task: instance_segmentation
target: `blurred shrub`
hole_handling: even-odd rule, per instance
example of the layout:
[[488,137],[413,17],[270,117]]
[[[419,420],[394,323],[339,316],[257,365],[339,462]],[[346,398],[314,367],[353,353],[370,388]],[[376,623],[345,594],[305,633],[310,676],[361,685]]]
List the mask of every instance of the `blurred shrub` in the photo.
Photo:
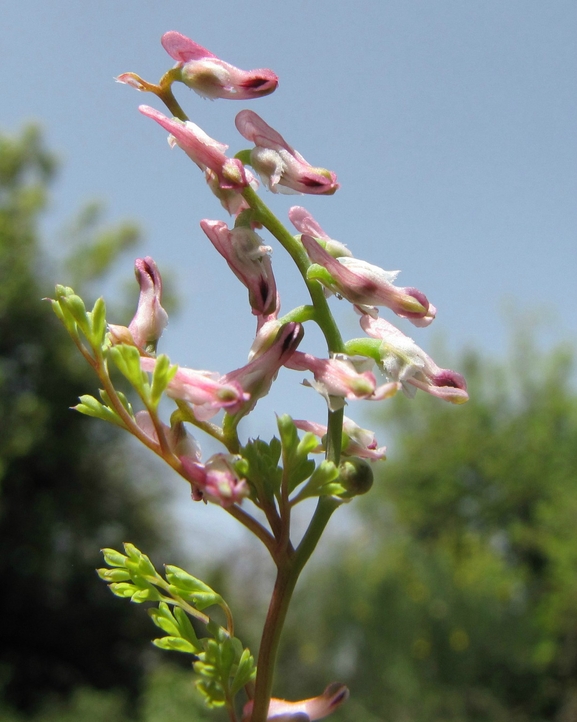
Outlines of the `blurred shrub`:
[[410,402],[399,395],[388,408],[386,423],[399,436],[392,445],[394,457],[381,466],[380,478],[367,498],[355,503],[356,529],[334,545],[334,555],[305,580],[286,641],[282,683],[289,694],[308,680],[310,694],[316,693],[335,678],[349,683],[353,699],[337,713],[340,720],[435,722],[577,720],[577,395],[571,382],[574,354],[563,348],[541,357],[528,338],[520,339],[511,364],[495,366],[473,353],[464,361],[472,400],[458,409],[426,397]]

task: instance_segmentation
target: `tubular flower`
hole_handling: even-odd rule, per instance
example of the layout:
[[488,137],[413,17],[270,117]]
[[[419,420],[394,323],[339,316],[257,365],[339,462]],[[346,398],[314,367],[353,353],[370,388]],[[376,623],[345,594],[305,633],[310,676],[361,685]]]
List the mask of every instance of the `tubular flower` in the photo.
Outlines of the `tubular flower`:
[[213,99],[220,98],[238,100],[246,100],[265,96],[273,92],[278,84],[278,78],[275,73],[268,69],[259,69],[248,71],[241,70],[227,63],[190,39],[175,31],[169,31],[162,36],[161,43],[169,55],[178,62],[176,68],[180,70],[179,80],[203,97]]
[[224,384],[235,384],[241,387],[250,395],[250,400],[228,412],[236,416],[244,416],[252,410],[260,398],[266,396],[281,367],[292,357],[304,334],[301,324],[292,322],[286,324],[279,330],[273,343],[260,355],[252,360],[246,365],[225,375],[220,382]]
[[330,410],[335,411],[345,406],[345,399],[381,400],[395,394],[399,385],[395,382],[378,387],[374,374],[368,370],[373,364],[373,360],[359,356],[347,356],[343,354],[335,354],[331,359],[321,359],[306,353],[296,352],[285,365],[293,370],[310,371],[314,374],[314,381],[304,380],[304,384],[312,387],[326,399]]
[[162,279],[154,260],[150,257],[135,260],[135,275],[140,287],[140,292],[137,311],[128,328],[137,346],[143,349],[156,344],[168,322],[168,316],[161,304],[162,292]]
[[298,206],[294,206],[289,209],[288,214],[290,220],[295,227],[301,234],[305,234],[314,237],[317,241],[329,254],[335,258],[352,256],[350,250],[343,244],[329,237],[312,216],[305,208]]
[[204,219],[200,223],[201,227],[218,252],[224,257],[230,268],[236,276],[247,288],[249,292],[249,301],[254,315],[261,316],[273,314],[277,310],[278,302],[277,290],[270,257],[272,249],[268,246],[264,245],[262,240],[252,229],[242,226],[237,227],[230,230],[224,222]]
[[193,486],[193,499],[197,500],[206,499],[225,507],[241,502],[250,492],[247,481],[239,477],[234,467],[234,462],[238,457],[228,454],[218,453],[209,458],[204,465],[186,456],[180,457],[186,475]]
[[[327,687],[323,693],[317,697],[295,702],[272,698],[268,709],[267,721],[273,722],[311,722],[328,716],[349,698],[349,689],[342,683],[333,683]],[[252,700],[245,705],[241,722],[249,722],[253,708]]]
[[[174,399],[182,400],[192,404],[195,417],[201,422],[210,419],[223,407],[227,412],[233,413],[249,401],[250,394],[245,391],[239,383],[233,380],[227,381],[216,373],[180,367],[169,383],[166,392],[168,396]],[[147,372],[153,372],[157,359],[141,357],[141,368]]]
[[394,311],[397,315],[409,319],[414,325],[421,326],[430,325],[436,314],[436,309],[428,301],[424,294],[413,288],[399,288],[392,284],[400,271],[387,271],[359,259],[346,257],[334,258],[310,235],[303,234],[301,240],[311,260],[316,265],[309,268],[308,277],[319,281],[331,291],[341,296],[357,306],[361,312],[376,317],[377,312],[374,306],[385,306]]
[[[386,447],[379,447],[374,432],[360,427],[353,421],[349,418],[345,416],[343,419],[343,428],[341,452],[343,456],[353,456],[370,459],[371,461],[386,459]],[[295,426],[301,430],[306,432],[310,432],[317,436],[321,440],[321,444],[314,451],[319,453],[325,451],[325,439],[327,432],[327,426],[306,420],[294,420]]]
[[[204,171],[211,170],[216,176],[219,188],[226,190],[240,190],[250,184],[253,179],[251,174],[248,174],[240,160],[228,158],[223,152],[229,147],[211,138],[200,128],[195,124],[189,121],[182,121],[177,118],[170,118],[150,106],[140,105],[138,111],[154,120],[170,133],[168,140],[171,147],[177,145]],[[211,176],[209,175],[209,185]]]
[[251,152],[251,164],[260,176],[263,182],[272,192],[279,193],[333,194],[339,187],[335,174],[325,169],[311,166],[298,152],[288,145],[282,136],[272,128],[253,111],[244,110],[237,114],[235,121],[236,127],[244,138],[255,143],[255,147]]
[[135,260],[135,275],[140,287],[140,294],[136,313],[128,327],[109,324],[109,329],[112,343],[126,343],[135,346],[145,352],[154,352],[156,344],[168,322],[168,316],[161,304],[162,292],[162,282],[160,274],[154,260],[150,257]]
[[370,337],[382,340],[380,365],[387,377],[402,384],[403,390],[411,398],[418,388],[432,395],[457,404],[466,402],[469,398],[465,379],[462,375],[452,370],[440,368],[413,340],[382,318],[373,318],[364,314],[360,321],[362,328]]

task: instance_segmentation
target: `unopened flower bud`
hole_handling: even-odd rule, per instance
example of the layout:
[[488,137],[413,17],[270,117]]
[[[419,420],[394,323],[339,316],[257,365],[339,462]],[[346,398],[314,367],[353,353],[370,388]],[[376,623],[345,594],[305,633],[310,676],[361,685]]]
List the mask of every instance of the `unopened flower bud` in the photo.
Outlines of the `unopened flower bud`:
[[128,328],[137,347],[147,351],[155,349],[156,344],[168,322],[168,316],[161,304],[162,292],[162,282],[160,274],[154,260],[150,257],[135,260],[135,275],[140,287],[140,293],[137,311]]
[[340,496],[346,498],[350,498],[367,493],[372,487],[374,479],[373,471],[369,462],[365,459],[358,457],[350,457],[343,461],[339,467],[339,481],[347,491]]

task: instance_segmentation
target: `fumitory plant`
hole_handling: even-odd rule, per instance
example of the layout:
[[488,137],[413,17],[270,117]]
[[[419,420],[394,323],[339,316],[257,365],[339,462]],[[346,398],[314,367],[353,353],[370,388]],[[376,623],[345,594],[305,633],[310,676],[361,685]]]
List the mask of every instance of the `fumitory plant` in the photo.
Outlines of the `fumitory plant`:
[[[248,303],[257,323],[245,366],[222,374],[175,365],[156,349],[168,320],[162,307],[162,277],[152,257],[136,259],[135,269],[140,291],[136,313],[127,328],[107,322],[104,301],[99,298],[90,312],[71,288],[58,285],[52,307],[101,383],[100,398],[82,396],[76,410],[127,429],[189,483],[193,500],[217,504],[263,542],[276,568],[276,580],[256,659],[235,635],[232,609],[218,593],[188,572],[169,564],[161,575],[146,555],[127,542],[123,551],[103,549],[106,566],[98,572],[116,596],[153,604],[148,611],[154,624],[165,634],[153,641],[158,647],[191,655],[197,686],[209,706],[226,706],[231,720],[254,722],[290,720],[301,722],[323,718],[345,701],[349,692],[343,684],[332,683],[318,697],[294,703],[272,698],[275,661],[285,617],[298,579],[335,510],[355,496],[369,491],[373,481],[371,462],[386,458],[374,435],[343,415],[346,403],[356,400],[383,401],[401,390],[410,397],[419,389],[455,404],[467,401],[466,382],[460,374],[440,367],[409,338],[378,314],[382,306],[419,327],[430,325],[437,311],[420,290],[394,285],[397,274],[355,257],[349,249],[324,231],[304,207],[294,206],[287,211],[296,235],[275,216],[257,193],[260,183],[273,193],[332,195],[340,188],[334,172],[312,165],[254,111],[243,109],[236,116],[237,131],[254,146],[229,157],[224,146],[188,119],[172,92],[173,83],[181,83],[210,99],[251,100],[274,92],[279,79],[271,70],[241,71],[176,31],[163,35],[162,46],[177,63],[154,85],[129,72],[116,80],[156,96],[168,108],[169,116],[146,104],[138,109],[169,133],[168,143],[183,150],[204,175],[207,185],[233,220],[201,219],[201,229],[248,292]],[[327,422],[277,417],[277,435],[270,440],[240,438],[239,424],[269,391],[282,365],[305,376],[303,383],[327,399]],[[271,249],[257,232],[263,229],[286,251],[302,276],[306,302],[282,314],[271,259]],[[331,312],[329,300],[332,295],[349,302],[360,317],[361,337],[344,340]],[[296,504],[313,496],[319,501],[299,544],[291,536],[291,513]],[[318,325],[327,343],[326,357],[319,358],[306,351],[305,327],[310,323]],[[199,429],[222,444],[222,451],[205,460],[190,428]],[[130,399],[114,384],[119,372],[133,389]],[[169,419],[161,418],[160,401],[168,396],[174,407]]]

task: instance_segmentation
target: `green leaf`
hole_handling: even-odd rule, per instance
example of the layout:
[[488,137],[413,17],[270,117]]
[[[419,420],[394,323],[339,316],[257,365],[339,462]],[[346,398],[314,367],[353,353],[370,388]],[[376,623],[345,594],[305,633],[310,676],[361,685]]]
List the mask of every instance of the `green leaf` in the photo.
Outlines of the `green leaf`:
[[77,294],[70,294],[62,302],[86,337],[89,338],[91,334],[91,330],[90,321],[83,301]]
[[150,398],[152,405],[156,408],[169,383],[174,377],[178,369],[177,365],[171,366],[169,358],[166,354],[162,354],[157,359],[152,377],[152,384]]
[[234,697],[245,685],[256,677],[256,667],[254,663],[254,658],[251,654],[249,649],[244,649],[241,655],[231,686],[231,692]]
[[123,545],[128,557],[125,566],[134,574],[135,578],[142,577],[151,577],[154,579],[161,579],[154,566],[148,557],[139,550],[131,543],[126,543]]
[[311,476],[315,468],[315,462],[308,459],[308,454],[319,445],[314,434],[306,433],[301,441],[298,437],[298,432],[291,417],[286,414],[276,419],[282,443],[282,451],[284,474],[288,481],[289,494],[300,484]]
[[200,651],[201,646],[192,624],[187,614],[179,607],[175,607],[173,613],[178,624],[178,628],[181,636],[192,644],[195,649]]
[[[196,682],[196,686],[203,698],[205,703],[209,708],[222,707],[226,703],[226,698],[221,686],[217,681],[203,679]],[[193,666],[194,670],[199,674],[202,674],[196,666],[200,663],[196,662]]]
[[138,603],[142,603],[148,601],[159,601],[161,597],[160,593],[154,587],[150,586],[150,587],[138,589],[132,596],[132,602]]
[[181,636],[178,625],[171,612],[168,606],[165,602],[161,602],[158,608],[149,609],[148,612],[152,619],[155,625],[162,629],[163,631],[172,636],[177,637]]
[[73,409],[85,415],[103,420],[121,427],[122,428],[126,428],[124,423],[114,410],[102,404],[92,396],[88,395],[84,395],[80,397],[80,403],[76,405]]
[[113,549],[109,548],[105,548],[101,550],[104,557],[105,563],[113,567],[124,567],[128,557]]
[[96,570],[100,578],[108,583],[115,582],[127,581],[130,579],[130,575],[128,571],[124,569],[116,568],[111,569],[105,568],[101,568]]
[[119,597],[124,598],[131,598],[137,589],[133,584],[122,582],[118,583],[115,583],[108,585],[113,594]]
[[142,398],[148,399],[150,395],[150,388],[147,374],[141,370],[140,361],[140,355],[138,349],[133,346],[125,344],[118,344],[110,348],[108,353],[110,357],[119,370],[137,391]]
[[[120,391],[116,391],[116,395],[132,418],[134,418],[134,413],[131,405],[124,394]],[[112,405],[111,400],[107,392],[103,389],[99,389],[99,393],[105,405],[112,409]]]
[[282,468],[277,465],[281,454],[281,442],[274,436],[269,444],[259,439],[251,440],[241,449],[241,455],[248,464],[248,470],[245,476],[259,499],[274,502],[275,495],[279,492],[282,476]]
[[165,575],[168,582],[173,586],[187,593],[195,592],[211,594],[215,596],[219,596],[211,587],[182,569],[172,565],[165,566]]
[[70,309],[67,307],[66,302],[67,296],[74,295],[74,291],[71,288],[58,285],[55,287],[56,299],[51,301],[52,307],[56,315],[62,322],[65,326],[68,332],[74,339],[78,339],[78,334],[77,323]]
[[298,433],[293,421],[289,415],[285,414],[277,417],[277,425],[279,432],[282,445],[283,457],[296,454],[299,441]]
[[180,637],[172,636],[166,636],[166,637],[154,639],[153,644],[158,647],[165,650],[174,651],[195,655],[196,651],[190,642]]
[[88,314],[91,327],[91,341],[93,346],[99,348],[103,345],[106,332],[106,308],[104,300],[101,296],[95,303],[92,312]]

